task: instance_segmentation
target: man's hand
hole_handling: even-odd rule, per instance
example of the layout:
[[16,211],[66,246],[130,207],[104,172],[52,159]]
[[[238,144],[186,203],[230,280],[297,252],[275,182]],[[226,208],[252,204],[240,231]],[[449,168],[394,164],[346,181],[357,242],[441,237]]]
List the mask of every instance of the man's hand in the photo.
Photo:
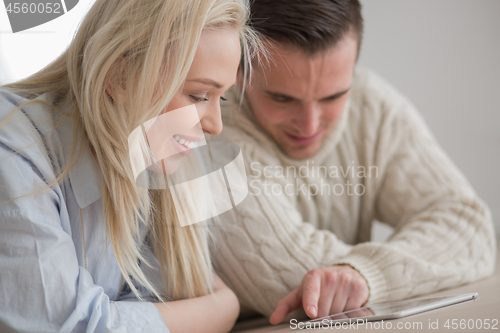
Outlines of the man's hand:
[[360,273],[348,265],[338,265],[312,270],[305,275],[300,286],[278,302],[274,312],[270,318],[270,324],[279,324],[291,312],[302,307],[310,318],[323,317],[332,314],[359,308],[367,301],[369,294],[369,289],[366,281]]

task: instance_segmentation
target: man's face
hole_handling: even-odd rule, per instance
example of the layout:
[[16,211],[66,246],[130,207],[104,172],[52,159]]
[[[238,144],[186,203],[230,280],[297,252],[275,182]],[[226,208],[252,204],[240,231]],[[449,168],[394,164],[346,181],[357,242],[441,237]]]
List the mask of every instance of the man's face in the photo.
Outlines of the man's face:
[[318,151],[328,132],[332,129],[343,110],[349,95],[357,53],[357,41],[352,36],[348,35],[332,48],[314,55],[311,57],[296,49],[272,43],[270,49],[272,59],[269,65],[256,66],[252,81],[247,90],[246,94],[256,120],[274,140],[285,154],[292,158],[303,159],[311,157]]

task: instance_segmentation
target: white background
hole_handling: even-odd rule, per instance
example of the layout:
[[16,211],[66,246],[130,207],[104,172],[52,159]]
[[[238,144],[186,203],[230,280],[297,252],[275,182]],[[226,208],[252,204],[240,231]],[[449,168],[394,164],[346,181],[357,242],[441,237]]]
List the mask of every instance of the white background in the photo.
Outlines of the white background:
[[362,0],[365,25],[365,34],[359,64],[376,70],[408,97],[423,115],[439,143],[469,180],[482,199],[487,202],[493,214],[497,235],[500,235],[500,29],[500,0]]
[[[385,77],[413,102],[423,115],[438,141],[470,181],[478,193],[490,205],[498,233],[500,233],[500,123],[500,0],[362,0],[365,23],[365,34],[359,64],[375,70]],[[30,75],[50,62],[65,49],[82,17],[93,0],[80,0],[77,6],[67,14],[43,25],[12,35],[5,8],[0,3],[0,85]]]
[[[78,25],[90,6],[96,0],[80,0],[78,4],[66,14],[39,26],[13,34],[10,25],[3,1],[0,2],[0,84],[4,84],[30,75],[42,68],[52,61],[64,51],[75,32]],[[60,2],[56,0],[53,2]]]

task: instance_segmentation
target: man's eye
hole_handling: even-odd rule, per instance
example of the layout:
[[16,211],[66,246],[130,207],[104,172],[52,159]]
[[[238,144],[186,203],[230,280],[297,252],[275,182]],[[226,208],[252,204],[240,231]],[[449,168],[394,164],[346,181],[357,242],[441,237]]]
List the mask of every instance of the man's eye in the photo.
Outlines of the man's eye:
[[197,103],[201,102],[205,102],[209,100],[206,98],[202,98],[191,95],[189,97],[194,101]]
[[273,97],[272,99],[277,102],[282,103],[286,103],[292,101],[292,99],[285,97]]
[[328,97],[323,100],[329,102],[333,101],[338,100],[340,96],[330,96],[332,97]]
[[280,95],[268,94],[268,97],[272,100],[279,103],[287,103],[293,101],[293,98],[287,97],[289,96]]

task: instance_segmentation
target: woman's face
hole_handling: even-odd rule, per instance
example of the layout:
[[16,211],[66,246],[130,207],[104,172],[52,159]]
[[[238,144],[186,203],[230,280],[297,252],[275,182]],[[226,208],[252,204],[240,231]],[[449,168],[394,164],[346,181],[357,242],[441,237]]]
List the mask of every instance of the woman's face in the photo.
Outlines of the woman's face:
[[[176,171],[183,156],[187,155],[196,143],[204,139],[204,134],[217,135],[222,131],[222,125],[220,109],[220,100],[228,89],[235,84],[237,71],[241,54],[238,30],[229,28],[228,29],[208,30],[203,32],[184,85],[175,95],[167,107],[147,132],[148,140],[155,156],[161,156],[163,173],[170,174]],[[158,150],[153,147],[160,147]]]

